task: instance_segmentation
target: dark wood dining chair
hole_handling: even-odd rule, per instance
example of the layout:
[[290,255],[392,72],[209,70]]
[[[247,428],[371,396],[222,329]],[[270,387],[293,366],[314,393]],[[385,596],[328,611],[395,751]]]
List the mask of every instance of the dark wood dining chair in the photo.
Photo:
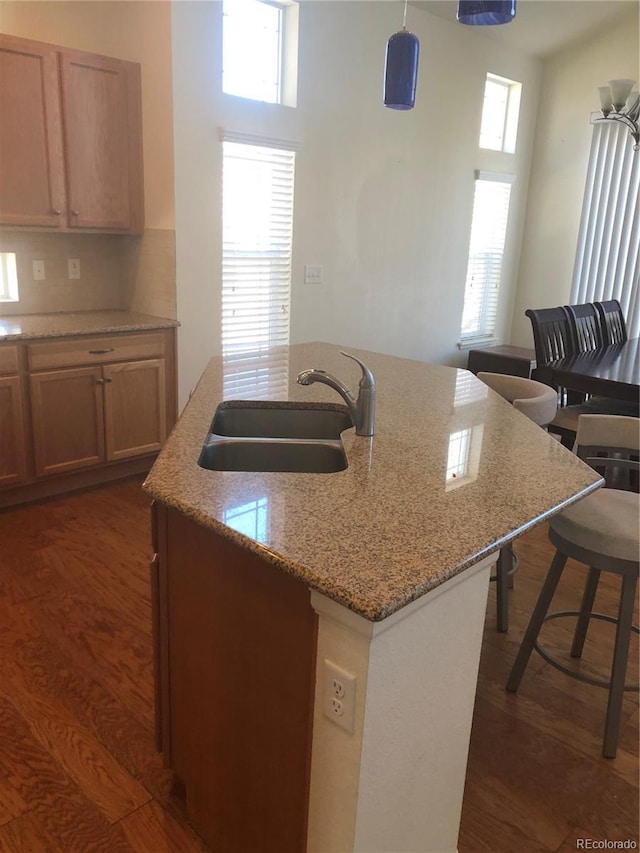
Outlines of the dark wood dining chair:
[[[554,386],[550,370],[545,368],[551,361],[583,352],[588,352],[607,344],[597,303],[586,303],[581,305],[563,306],[546,309],[529,309],[524,313],[531,319],[536,355],[537,368],[532,372],[532,378],[556,388],[558,395],[559,406],[556,416],[548,426],[548,432],[558,435],[564,447],[572,448],[575,441],[579,416],[587,414],[634,415],[633,407],[619,401],[596,397],[589,399],[583,393]],[[614,317],[616,300],[599,304],[609,306],[610,317]],[[611,324],[618,322],[612,318]]]
[[536,309],[526,309],[525,314],[531,320],[536,358],[536,367],[532,374],[533,379],[555,388],[558,395],[558,415],[548,427],[550,432],[557,434],[565,446],[571,448],[575,439],[575,431],[577,427],[577,418],[581,411],[568,410],[567,403],[579,405],[584,401],[584,395],[574,394],[569,395],[566,389],[553,386],[551,372],[547,366],[552,361],[573,355],[576,350],[575,340],[569,313],[566,307],[559,306],[554,308]]
[[575,351],[575,344],[569,315],[565,307],[559,306],[554,308],[536,309],[526,309],[525,314],[531,320],[537,366],[531,377],[544,383],[548,376],[548,370],[545,374],[545,367],[552,361],[572,355]]
[[628,338],[625,318],[620,304],[618,300],[613,299],[606,301],[593,303],[600,317],[601,326],[605,345],[625,342]]
[[600,315],[594,303],[584,303],[564,306],[569,318],[575,350],[577,353],[590,351],[604,347],[604,338]]

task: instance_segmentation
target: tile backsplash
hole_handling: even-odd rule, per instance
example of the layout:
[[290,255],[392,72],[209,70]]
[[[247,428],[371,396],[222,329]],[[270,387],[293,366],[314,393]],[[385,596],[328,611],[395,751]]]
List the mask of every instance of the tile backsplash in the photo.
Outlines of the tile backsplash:
[[[0,303],[0,317],[23,314],[122,309],[157,315],[174,319],[176,315],[175,274],[175,233],[171,230],[149,230],[139,237],[116,235],[31,232],[16,230],[1,230],[0,235],[0,252],[14,252],[16,256],[19,296],[19,302]],[[80,260],[80,280],[68,279],[68,259]],[[45,279],[39,282],[33,279],[33,260],[44,261]]]

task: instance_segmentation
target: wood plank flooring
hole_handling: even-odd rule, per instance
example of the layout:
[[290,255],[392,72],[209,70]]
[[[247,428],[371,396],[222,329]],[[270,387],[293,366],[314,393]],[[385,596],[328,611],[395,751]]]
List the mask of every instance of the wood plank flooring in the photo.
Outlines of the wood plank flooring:
[[[150,554],[148,501],[136,479],[0,514],[0,851],[8,853],[63,853],[94,851],[152,853],[204,853],[207,849],[185,821],[183,799],[154,749],[151,626],[148,563]],[[638,696],[626,693],[618,756],[613,761],[600,758],[606,691],[574,682],[534,655],[516,697],[505,693],[504,684],[552,553],[542,526],[518,541],[521,568],[510,596],[511,630],[506,636],[495,632],[494,584],[490,590],[458,853],[568,853],[582,837],[598,841],[638,839]],[[587,642],[585,658],[605,671],[609,664],[614,632],[602,623]],[[572,563],[557,597],[558,606],[572,608],[579,601],[582,569]],[[545,628],[545,641],[551,649],[567,641],[571,626],[553,622]],[[598,598],[599,609],[614,613],[617,583],[606,577]],[[638,643],[634,639],[630,669],[638,673]]]

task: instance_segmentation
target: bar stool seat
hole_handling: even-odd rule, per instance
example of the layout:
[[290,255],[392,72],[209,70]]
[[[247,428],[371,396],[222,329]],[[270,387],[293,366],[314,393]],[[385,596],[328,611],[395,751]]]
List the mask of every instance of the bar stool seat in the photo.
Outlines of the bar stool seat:
[[[535,380],[509,375],[486,372],[478,372],[477,377],[511,404],[515,408],[539,426],[546,428],[556,415],[558,402],[557,393],[554,389]],[[518,569],[519,561],[513,548],[510,544],[501,548],[496,565],[496,574],[490,578],[496,582],[497,616],[497,631],[504,632],[508,631],[508,589],[513,587],[513,576]]]
[[590,498],[565,509],[562,513],[551,520],[549,529],[568,547],[572,545],[596,555],[637,563],[640,545],[638,535],[638,521],[640,517],[639,495],[636,493],[613,489],[603,489],[590,496]]
[[[604,488],[567,508],[550,520],[549,539],[557,549],[533,612],[506,686],[509,693],[517,691],[533,649],[552,665],[566,674],[589,684],[609,688],[603,745],[603,756],[613,758],[616,754],[624,690],[638,690],[638,684],[625,684],[631,633],[639,630],[632,624],[635,596],[640,568],[640,496],[637,492],[613,488]],[[595,468],[604,470],[607,482],[630,483],[629,473],[639,469],[640,438],[637,419],[610,415],[590,415],[579,418],[577,437],[578,455]],[[570,653],[573,658],[581,658],[590,620],[594,618],[617,624],[610,679],[592,678],[563,666],[538,643],[538,636],[544,622],[554,618],[577,617]],[[590,566],[579,610],[548,613],[554,594],[569,557]],[[620,575],[622,582],[617,617],[593,612],[593,604],[602,571]]]

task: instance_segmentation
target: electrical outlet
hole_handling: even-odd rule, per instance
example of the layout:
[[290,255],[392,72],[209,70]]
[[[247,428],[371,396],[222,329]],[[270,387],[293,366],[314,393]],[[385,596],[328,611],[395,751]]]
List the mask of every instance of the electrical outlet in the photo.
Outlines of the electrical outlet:
[[78,280],[80,279],[80,259],[68,259],[68,278]]
[[323,268],[319,265],[305,265],[305,273],[304,280],[305,284],[321,284],[323,279],[322,278]]
[[45,281],[45,264],[43,260],[33,260],[32,264],[33,272],[33,281]]
[[344,670],[328,659],[324,659],[323,686],[323,707],[325,715],[347,731],[353,734],[354,728],[356,683],[356,675]]

